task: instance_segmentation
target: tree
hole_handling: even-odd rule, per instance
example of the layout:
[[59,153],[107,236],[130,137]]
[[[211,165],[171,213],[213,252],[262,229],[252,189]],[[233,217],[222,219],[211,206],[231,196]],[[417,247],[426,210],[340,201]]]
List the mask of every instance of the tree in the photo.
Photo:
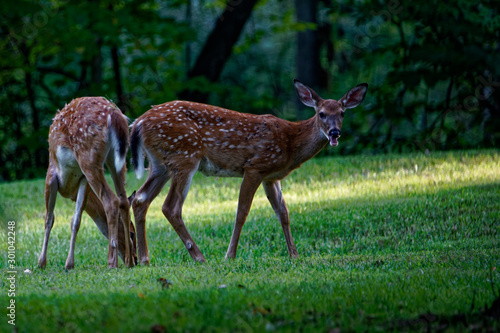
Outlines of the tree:
[[[218,79],[225,65],[231,54],[233,47],[236,43],[246,22],[250,16],[253,9],[258,0],[229,0],[224,11],[217,20],[213,29],[207,39],[193,67],[188,74],[188,78],[191,79],[202,77],[209,82],[216,82]],[[180,97],[184,99],[200,102],[206,102],[208,98],[208,89],[202,89],[192,88],[181,92]]]
[[[328,84],[328,72],[322,67],[321,60],[321,50],[323,45],[326,45],[327,51],[327,59],[330,63],[333,59],[333,45],[330,32],[332,26],[328,23],[321,24],[318,20],[317,16],[320,0],[295,0],[296,14],[298,23],[307,23],[308,29],[297,32],[297,47],[296,66],[297,78],[305,82],[314,89],[320,90],[326,88]],[[296,108],[299,110],[303,109],[303,105],[297,100]]]

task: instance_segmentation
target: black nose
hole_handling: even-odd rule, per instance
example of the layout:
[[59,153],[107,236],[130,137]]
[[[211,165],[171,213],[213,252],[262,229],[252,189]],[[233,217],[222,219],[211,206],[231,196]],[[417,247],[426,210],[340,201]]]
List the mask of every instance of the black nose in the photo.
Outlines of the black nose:
[[336,129],[333,129],[329,131],[329,136],[335,138],[339,138],[341,135],[341,131]]

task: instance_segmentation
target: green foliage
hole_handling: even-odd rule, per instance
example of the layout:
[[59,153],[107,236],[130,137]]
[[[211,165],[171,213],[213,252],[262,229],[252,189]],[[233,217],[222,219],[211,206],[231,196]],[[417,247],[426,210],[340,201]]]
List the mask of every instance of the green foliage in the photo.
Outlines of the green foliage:
[[[500,88],[498,66],[493,65],[500,61],[498,7],[495,1],[477,2],[464,0],[457,3],[446,3],[435,1],[426,4],[391,1],[363,1],[363,5],[349,0],[345,4],[356,21],[347,20],[352,27],[345,25],[347,36],[355,42],[347,46],[348,61],[351,69],[361,66],[360,74],[373,79],[370,88],[371,100],[369,121],[357,121],[350,128],[358,138],[355,144],[365,151],[397,151],[430,150],[463,147],[498,146],[498,133],[494,128],[500,125]],[[344,152],[360,150],[346,146]]]
[[[173,99],[182,86],[165,83],[183,78],[183,71],[180,67],[184,42],[194,38],[193,30],[183,22],[176,19],[172,12],[165,16],[166,8],[160,8],[156,1],[125,1],[73,2],[55,0],[42,2],[34,1],[3,1],[1,7],[1,26],[2,44],[0,62],[0,106],[4,111],[0,116],[2,131],[0,138],[1,160],[6,162],[0,169],[0,179],[27,178],[40,175],[47,164],[46,141],[49,126],[56,111],[72,99],[79,96],[94,95],[105,96],[119,102],[123,110],[130,116],[141,114],[149,105]],[[118,63],[114,64],[111,55],[113,47],[118,49]],[[115,75],[114,65],[118,65],[123,81]],[[117,85],[123,86],[123,96],[118,96]],[[172,10],[179,6],[174,4]]]
[[[151,267],[106,269],[107,242],[85,213],[77,239],[74,271],[63,271],[70,240],[70,220],[75,204],[59,197],[56,206],[55,223],[50,240],[47,269],[39,270],[36,265],[43,237],[43,179],[0,185],[0,202],[13,209],[4,217],[16,221],[16,258],[17,262],[16,327],[18,332],[93,331],[148,332],[156,325],[169,331],[298,331],[319,332],[339,329],[343,331],[470,330],[498,330],[498,321],[480,314],[498,297],[500,210],[500,150],[401,155],[332,157],[310,160],[283,182],[283,192],[290,211],[292,231],[300,256],[296,261],[288,259],[283,234],[262,189],[258,191],[241,238],[236,261],[223,261],[232,230],[240,179],[215,179],[196,174],[183,214],[190,232],[208,260],[207,264],[194,264],[180,240],[161,213],[161,208],[168,186],[150,206],[147,224]],[[127,175],[127,192],[137,189],[142,184],[131,173]],[[7,253],[7,235],[3,229],[0,240],[2,253]],[[4,319],[0,324],[2,332],[11,328]],[[6,293],[0,296],[1,304],[8,304]],[[0,285],[6,291],[8,282],[2,278]],[[1,260],[0,267],[6,271],[6,260]],[[157,280],[162,278],[170,281],[171,285]]]

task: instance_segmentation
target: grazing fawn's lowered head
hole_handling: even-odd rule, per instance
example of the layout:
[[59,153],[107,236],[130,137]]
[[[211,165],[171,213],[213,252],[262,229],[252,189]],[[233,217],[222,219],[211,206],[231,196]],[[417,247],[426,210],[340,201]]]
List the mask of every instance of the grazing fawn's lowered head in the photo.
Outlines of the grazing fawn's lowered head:
[[366,95],[368,84],[364,83],[360,84],[353,88],[340,99],[338,101],[330,99],[324,100],[313,90],[294,78],[294,84],[299,98],[304,105],[314,108],[316,112],[316,123],[320,131],[328,140],[331,146],[337,146],[341,133],[342,122],[343,122],[345,110],[353,108],[359,105],[364,99]]

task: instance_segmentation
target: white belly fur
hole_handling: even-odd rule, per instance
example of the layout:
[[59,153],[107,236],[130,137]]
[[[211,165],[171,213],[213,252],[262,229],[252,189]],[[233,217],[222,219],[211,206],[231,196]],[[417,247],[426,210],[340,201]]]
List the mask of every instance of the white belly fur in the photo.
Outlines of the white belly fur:
[[82,177],[84,176],[77,161],[73,151],[67,147],[58,146],[56,151],[56,155],[58,162],[58,174],[59,186],[62,190],[65,188],[78,188],[78,185]]

